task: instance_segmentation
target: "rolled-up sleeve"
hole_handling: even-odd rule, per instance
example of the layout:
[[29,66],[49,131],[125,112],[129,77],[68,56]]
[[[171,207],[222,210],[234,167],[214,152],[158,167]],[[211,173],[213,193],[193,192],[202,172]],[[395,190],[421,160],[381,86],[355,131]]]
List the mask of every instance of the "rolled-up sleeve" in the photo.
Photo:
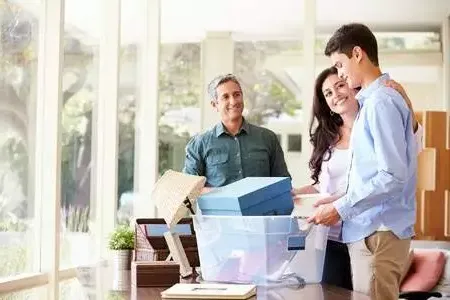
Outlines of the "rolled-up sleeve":
[[201,153],[201,140],[197,135],[189,141],[186,147],[185,151],[186,153],[184,167],[182,172],[193,175],[204,176],[205,174],[205,164],[202,158]]

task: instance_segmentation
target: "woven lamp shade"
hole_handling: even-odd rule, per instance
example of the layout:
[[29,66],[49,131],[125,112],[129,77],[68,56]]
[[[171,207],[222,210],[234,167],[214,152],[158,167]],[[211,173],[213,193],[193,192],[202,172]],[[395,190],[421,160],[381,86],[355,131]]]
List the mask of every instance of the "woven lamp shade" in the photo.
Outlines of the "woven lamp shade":
[[165,221],[169,228],[173,228],[179,221],[190,213],[195,214],[195,210],[197,198],[199,197],[206,181],[206,177],[187,174],[171,170],[167,170],[163,175],[156,183],[152,193],[151,199],[155,202],[158,212]]

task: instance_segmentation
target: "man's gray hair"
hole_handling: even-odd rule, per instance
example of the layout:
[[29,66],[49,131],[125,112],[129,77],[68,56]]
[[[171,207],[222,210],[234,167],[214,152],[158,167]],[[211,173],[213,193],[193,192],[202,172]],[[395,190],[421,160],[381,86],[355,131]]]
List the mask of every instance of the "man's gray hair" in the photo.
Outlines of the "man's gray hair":
[[209,84],[207,88],[208,96],[209,94],[210,99],[214,99],[216,102],[218,97],[217,92],[217,87],[227,82],[231,81],[237,84],[241,90],[242,93],[242,88],[240,83],[236,76],[232,74],[227,74],[225,75],[220,75],[214,78]]

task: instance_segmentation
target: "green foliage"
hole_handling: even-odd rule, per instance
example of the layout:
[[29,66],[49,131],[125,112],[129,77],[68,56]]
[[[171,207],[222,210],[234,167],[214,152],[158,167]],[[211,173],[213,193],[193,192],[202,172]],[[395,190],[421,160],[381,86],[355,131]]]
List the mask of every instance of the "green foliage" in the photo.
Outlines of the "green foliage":
[[26,248],[21,245],[11,245],[1,246],[0,244],[0,278],[13,275],[20,274],[26,271],[27,265],[27,257],[28,253]]
[[292,116],[296,110],[301,109],[301,103],[296,98],[293,92],[287,88],[277,75],[266,69],[264,65],[268,59],[272,56],[280,55],[284,52],[295,51],[300,48],[300,43],[296,41],[288,41],[284,42],[276,41],[263,41],[259,42],[243,42],[235,43],[235,72],[241,81],[244,92],[245,105],[248,111],[246,118],[249,122],[258,125],[264,125],[269,117],[276,117],[284,113]]
[[160,67],[160,85],[159,96],[160,110],[161,116],[170,109],[194,106],[198,106],[200,98],[202,85],[201,84],[201,70],[200,57],[201,49],[200,44],[193,44],[185,43],[183,44],[165,44],[161,46]]
[[123,300],[128,299],[128,296],[126,292],[114,291],[109,291],[106,297],[106,300]]
[[109,241],[109,248],[112,250],[126,250],[133,249],[134,247],[134,231],[128,226],[118,226],[115,230],[111,235]]
[[0,220],[0,232],[24,232],[26,231],[28,227],[27,223],[23,220],[18,218],[6,218],[8,219]]
[[90,207],[82,207],[70,205],[67,207],[61,209],[61,219],[63,227],[66,231],[75,232],[89,232],[89,219]]

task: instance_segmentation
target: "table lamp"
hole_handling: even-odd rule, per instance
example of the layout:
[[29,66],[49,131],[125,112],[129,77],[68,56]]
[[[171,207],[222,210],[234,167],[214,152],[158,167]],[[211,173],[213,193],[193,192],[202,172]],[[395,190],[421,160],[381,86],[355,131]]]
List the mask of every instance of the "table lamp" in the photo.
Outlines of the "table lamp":
[[174,232],[175,227],[180,220],[190,214],[195,214],[196,208],[196,202],[206,182],[206,178],[202,176],[191,175],[178,172],[171,170],[167,170],[163,175],[156,183],[151,197],[157,207],[158,213],[165,221],[169,229],[164,235],[166,241],[170,252],[168,259],[172,259],[180,265],[180,276],[185,277],[190,276],[193,272],[186,255],[178,233]]

